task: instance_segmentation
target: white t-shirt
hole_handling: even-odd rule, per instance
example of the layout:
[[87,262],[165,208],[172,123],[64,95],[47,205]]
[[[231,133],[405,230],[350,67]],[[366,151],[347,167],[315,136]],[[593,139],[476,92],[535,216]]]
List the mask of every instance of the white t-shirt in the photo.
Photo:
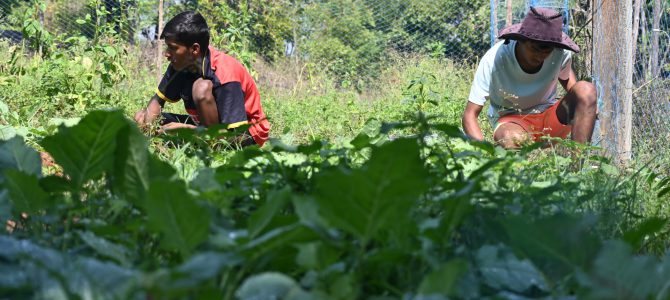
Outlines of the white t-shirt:
[[482,106],[490,99],[490,105],[487,114],[492,125],[496,123],[499,117],[510,114],[533,114],[543,112],[557,101],[556,96],[557,79],[568,80],[571,69],[571,58],[572,52],[568,50],[557,48],[549,55],[538,72],[534,74],[529,74],[522,70],[516,58],[514,51],[517,41],[511,39],[509,44],[505,45],[503,41],[497,43],[484,55],[479,64],[470,90],[469,101]]

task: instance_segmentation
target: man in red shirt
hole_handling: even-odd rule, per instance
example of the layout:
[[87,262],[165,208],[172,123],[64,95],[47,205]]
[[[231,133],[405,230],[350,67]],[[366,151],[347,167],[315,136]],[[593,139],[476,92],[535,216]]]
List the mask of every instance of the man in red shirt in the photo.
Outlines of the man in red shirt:
[[[147,106],[135,114],[135,121],[142,126],[150,124],[162,114],[162,131],[178,128],[192,128],[217,124],[227,124],[229,130],[246,124],[250,125],[248,132],[244,132],[241,137],[241,146],[256,145],[262,146],[268,138],[270,125],[262,109],[259,92],[252,77],[242,64],[232,57],[209,46],[209,28],[204,18],[199,13],[188,11],[179,14],[167,22],[160,38],[165,40],[166,47],[165,56],[171,62],[154,95]],[[176,102],[182,99],[188,115],[160,113],[165,102]]]

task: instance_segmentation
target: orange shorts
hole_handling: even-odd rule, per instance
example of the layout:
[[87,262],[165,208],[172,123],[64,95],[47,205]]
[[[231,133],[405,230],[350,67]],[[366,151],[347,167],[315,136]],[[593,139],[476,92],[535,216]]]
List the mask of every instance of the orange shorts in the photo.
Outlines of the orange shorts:
[[532,137],[533,141],[540,141],[543,136],[566,138],[571,131],[571,125],[563,125],[558,119],[556,112],[557,109],[560,104],[560,101],[558,101],[542,113],[523,115],[506,115],[498,119],[494,132],[503,124],[508,123],[516,124],[522,127]]

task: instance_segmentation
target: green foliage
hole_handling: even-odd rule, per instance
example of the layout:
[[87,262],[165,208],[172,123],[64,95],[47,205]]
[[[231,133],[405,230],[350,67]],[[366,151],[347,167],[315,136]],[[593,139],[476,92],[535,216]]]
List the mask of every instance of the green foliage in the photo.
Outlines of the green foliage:
[[361,89],[365,87],[363,79],[377,77],[380,69],[380,65],[384,48],[383,36],[378,35],[372,28],[374,27],[374,19],[370,11],[361,1],[349,0],[337,0],[339,1],[317,2],[309,4],[305,9],[306,20],[304,26],[306,30],[303,39],[297,41],[298,45],[304,45],[303,54],[308,56],[314,68],[323,68],[335,75],[340,85],[344,87],[354,87]]
[[[591,149],[568,143],[557,148],[505,151],[488,143],[465,140],[457,127],[467,95],[472,66],[455,64],[441,54],[449,45],[428,45],[431,57],[386,57],[394,68],[372,70],[380,85],[361,94],[335,88],[312,94],[316,86],[333,88],[329,83],[311,82],[282,90],[261,85],[265,109],[273,125],[275,139],[263,147],[229,151],[216,137],[220,128],[179,132],[170,138],[147,138],[119,111],[93,111],[100,107],[117,106],[131,112],[148,98],[156,81],[136,59],[138,50],[77,37],[56,39],[70,46],[43,57],[27,57],[23,49],[0,45],[9,55],[0,58],[0,123],[23,136],[0,142],[0,222],[10,219],[14,225],[0,235],[0,272],[16,275],[0,278],[0,298],[222,299],[275,297],[287,299],[498,299],[581,297],[593,299],[667,299],[667,209],[664,203],[670,193],[668,175],[649,166],[632,172],[614,167],[606,158],[588,155]],[[237,29],[255,32],[271,9],[254,2],[242,12],[235,3],[203,3],[201,7],[240,19],[225,21],[219,31],[232,33],[243,52],[258,47]],[[356,12],[366,22],[315,31],[343,42],[348,30],[365,30],[371,35],[384,25],[355,0]],[[416,22],[436,23],[431,7],[389,1],[389,6],[415,11]],[[314,13],[315,19],[334,16],[327,3],[291,6],[297,13]],[[57,166],[41,167],[35,148],[41,146],[53,155]],[[368,52],[342,42],[335,50]],[[561,147],[579,154],[576,159],[559,154]],[[284,27],[265,25],[278,38]],[[275,10],[277,22],[292,23]],[[443,24],[441,30],[458,30]]]
[[46,138],[42,141],[42,145],[63,168],[64,172],[70,179],[76,187],[82,186],[87,181],[95,179],[111,168],[114,159],[112,155],[116,147],[116,136],[121,128],[129,125],[123,119],[121,113],[117,111],[110,113],[100,112],[93,112],[80,121],[79,125],[74,127],[61,127],[57,134]]
[[62,122],[71,122],[70,118],[81,116],[84,112],[95,108],[108,107],[117,102],[131,90],[122,91],[117,86],[129,84],[126,80],[128,75],[123,61],[126,49],[118,46],[99,44],[92,45],[85,37],[72,37],[59,41],[71,46],[70,48],[53,52],[44,57],[25,57],[28,55],[23,48],[0,45],[4,49],[8,49],[10,56],[7,61],[0,60],[0,80],[5,84],[0,84],[0,101],[7,101],[7,114],[3,114],[3,118],[14,125],[21,125],[42,131],[51,132]]
[[207,235],[209,221],[208,212],[203,208],[197,205],[187,192],[186,187],[176,182],[158,180],[151,182],[147,198],[143,203],[148,215],[148,225],[163,233],[164,242],[164,246],[170,249],[178,250],[184,254],[188,254],[193,248],[205,240]]
[[[414,140],[397,140],[372,151],[370,160],[358,170],[332,170],[321,172],[316,178],[316,201],[320,209],[320,213],[333,227],[338,228],[353,234],[363,241],[362,248],[370,239],[379,238],[380,231],[393,231],[399,227],[405,227],[410,226],[410,217],[407,213],[413,205],[417,197],[424,193],[428,186],[426,178],[427,172],[423,167],[419,154],[419,147]],[[403,158],[396,157],[402,152]],[[413,174],[409,178],[404,175]]]
[[[471,58],[489,47],[489,42],[488,30],[489,26],[488,7],[489,1],[470,1],[466,3],[459,1],[391,1],[390,7],[376,8],[388,12],[376,14],[381,18],[386,19],[391,42],[392,46],[402,52],[421,53],[433,53],[446,56],[454,59]],[[388,18],[389,10],[391,15],[398,16],[397,18]],[[439,40],[440,45],[433,42]]]
[[212,37],[210,41],[211,45],[217,48],[225,50],[229,54],[235,56],[249,70],[253,70],[251,65],[255,57],[255,53],[251,51],[251,42],[253,39],[253,27],[256,21],[254,20],[255,14],[246,4],[246,2],[240,2],[238,6],[231,6],[228,2],[208,1],[200,1],[197,7],[198,11],[202,13],[208,21]]
[[[85,284],[93,295],[123,299],[206,297],[252,299],[269,296],[284,299],[346,299],[376,297],[395,297],[476,299],[494,297],[539,297],[581,295],[596,299],[665,297],[666,260],[633,253],[648,236],[663,233],[665,220],[644,218],[625,209],[636,196],[628,183],[621,183],[603,158],[587,156],[586,169],[579,172],[560,171],[559,157],[527,159],[530,149],[512,152],[465,140],[454,126],[438,122],[424,111],[399,123],[387,124],[359,135],[344,149],[321,142],[292,147],[275,143],[263,149],[247,148],[231,154],[217,168],[202,164],[198,176],[186,181],[175,177],[177,171],[148,152],[146,138],[118,111],[94,111],[72,127],[64,127],[41,141],[63,168],[66,177],[37,177],[33,153],[24,158],[20,137],[0,144],[4,180],[0,185],[0,202],[14,212],[12,219],[20,223],[12,231],[12,237],[0,237],[2,270],[18,275],[12,280],[0,280],[0,294],[8,297],[39,298],[48,295],[79,296]],[[654,187],[664,189],[667,181],[660,175],[647,175]],[[618,196],[604,208],[597,205],[602,194]],[[401,138],[389,138],[388,132],[414,132]],[[197,134],[181,136],[186,143],[198,138]],[[609,218],[636,221],[608,223]],[[614,185],[589,183],[595,178]],[[580,194],[578,202],[565,198]],[[27,210],[30,217],[20,217]]]
[[23,172],[11,169],[7,169],[4,173],[4,179],[3,184],[7,190],[7,196],[11,201],[15,208],[15,215],[20,215],[21,212],[33,213],[37,213],[41,210],[47,208],[48,195],[39,185],[36,176],[24,173]]
[[22,20],[23,20],[21,30],[23,37],[27,39],[32,49],[46,50],[51,46],[53,42],[51,34],[39,23],[37,16],[38,13],[44,13],[46,6],[44,3],[37,2],[32,6],[25,10]]

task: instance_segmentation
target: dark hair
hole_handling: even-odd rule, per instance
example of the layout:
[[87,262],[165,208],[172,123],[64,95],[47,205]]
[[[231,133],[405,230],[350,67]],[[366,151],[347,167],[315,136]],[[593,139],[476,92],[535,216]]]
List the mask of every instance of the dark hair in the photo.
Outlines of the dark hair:
[[195,43],[199,44],[202,50],[203,56],[209,45],[210,34],[207,22],[201,14],[193,11],[186,11],[181,13],[180,13],[167,22],[159,39],[170,39],[174,40],[178,43],[184,44],[187,46],[191,46]]

